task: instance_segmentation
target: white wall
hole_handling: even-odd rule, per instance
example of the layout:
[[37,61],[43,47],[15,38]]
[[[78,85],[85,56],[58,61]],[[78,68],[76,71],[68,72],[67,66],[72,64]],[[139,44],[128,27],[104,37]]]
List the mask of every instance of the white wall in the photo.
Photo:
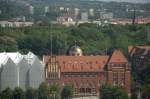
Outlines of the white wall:
[[29,78],[28,74],[30,67],[26,60],[24,58],[18,63],[19,71],[19,86],[24,90],[26,90],[29,86]]
[[29,73],[29,86],[34,88],[38,88],[40,84],[44,81],[44,67],[40,62],[40,61],[36,56],[36,58],[31,67]]
[[3,90],[9,87],[11,89],[13,89],[18,86],[18,76],[17,71],[18,73],[18,68],[14,62],[9,58],[6,64],[4,66],[3,64],[1,75],[1,89]]

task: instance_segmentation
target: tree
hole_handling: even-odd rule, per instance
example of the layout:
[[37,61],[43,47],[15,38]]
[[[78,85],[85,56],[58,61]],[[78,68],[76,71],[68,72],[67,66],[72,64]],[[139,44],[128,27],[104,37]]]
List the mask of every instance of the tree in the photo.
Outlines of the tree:
[[1,48],[0,46],[0,51],[17,51],[18,50],[18,46],[16,40],[14,38],[7,36],[1,36],[0,39],[0,44]]
[[60,97],[60,86],[57,84],[52,84],[50,87],[50,95],[51,99],[59,99]]
[[150,97],[150,84],[147,84],[143,86],[142,90],[143,98],[145,99],[149,99]]
[[29,99],[36,99],[37,95],[37,90],[32,88],[28,88],[26,91],[26,98]]
[[129,99],[129,98],[126,92],[123,88],[116,86],[107,85],[103,85],[100,91],[101,92],[100,95],[100,99]]
[[38,99],[48,99],[49,92],[49,88],[47,83],[43,82],[44,83],[41,83],[38,89]]
[[13,99],[25,99],[25,95],[22,89],[18,87],[16,87],[13,92]]
[[6,88],[6,89],[2,91],[0,95],[0,99],[12,99],[12,90],[10,88]]
[[69,99],[73,96],[74,90],[73,85],[65,85],[61,93],[61,95],[62,99]]

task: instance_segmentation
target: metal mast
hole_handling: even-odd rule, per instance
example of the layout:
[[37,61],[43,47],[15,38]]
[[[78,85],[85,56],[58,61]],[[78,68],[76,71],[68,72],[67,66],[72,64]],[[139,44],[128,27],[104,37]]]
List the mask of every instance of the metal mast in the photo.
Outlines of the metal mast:
[[135,25],[136,15],[136,9],[134,4],[133,15],[132,24]]
[[148,27],[148,39],[147,37],[149,43],[150,41],[150,24]]
[[53,54],[53,39],[52,35],[53,37],[52,32],[52,23],[50,23],[50,44],[51,42],[50,46],[51,44],[50,48],[51,52],[50,53],[51,57]]

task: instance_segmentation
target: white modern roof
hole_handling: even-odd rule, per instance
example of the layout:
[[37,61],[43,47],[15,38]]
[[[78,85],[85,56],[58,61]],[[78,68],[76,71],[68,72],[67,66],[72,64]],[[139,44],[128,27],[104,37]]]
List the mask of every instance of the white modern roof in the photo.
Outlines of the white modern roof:
[[32,65],[35,60],[36,56],[36,54],[35,56],[32,52],[28,52],[28,54],[27,55],[23,55],[26,60],[27,60],[28,64]]
[[11,58],[12,61],[16,64],[17,64],[22,60],[23,56],[18,52],[9,52],[11,53],[7,53],[7,55],[10,59]]
[[2,64],[3,64],[3,65],[7,63],[7,60],[10,58],[5,54],[7,53],[0,53],[0,68]]
[[27,52],[29,53],[25,55],[20,54],[22,53],[16,52],[3,52],[1,53],[0,54],[0,68],[1,66],[1,65],[7,63],[7,61],[9,58],[16,64],[17,64],[24,58],[27,60],[28,64],[32,65],[35,60],[36,57],[38,57],[31,52]]

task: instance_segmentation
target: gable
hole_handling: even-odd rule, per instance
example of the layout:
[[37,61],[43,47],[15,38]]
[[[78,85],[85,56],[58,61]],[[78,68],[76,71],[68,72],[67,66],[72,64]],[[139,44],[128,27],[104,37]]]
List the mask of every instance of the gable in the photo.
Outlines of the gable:
[[120,50],[114,50],[114,51],[111,57],[110,58],[109,63],[127,63],[128,62],[126,58]]

